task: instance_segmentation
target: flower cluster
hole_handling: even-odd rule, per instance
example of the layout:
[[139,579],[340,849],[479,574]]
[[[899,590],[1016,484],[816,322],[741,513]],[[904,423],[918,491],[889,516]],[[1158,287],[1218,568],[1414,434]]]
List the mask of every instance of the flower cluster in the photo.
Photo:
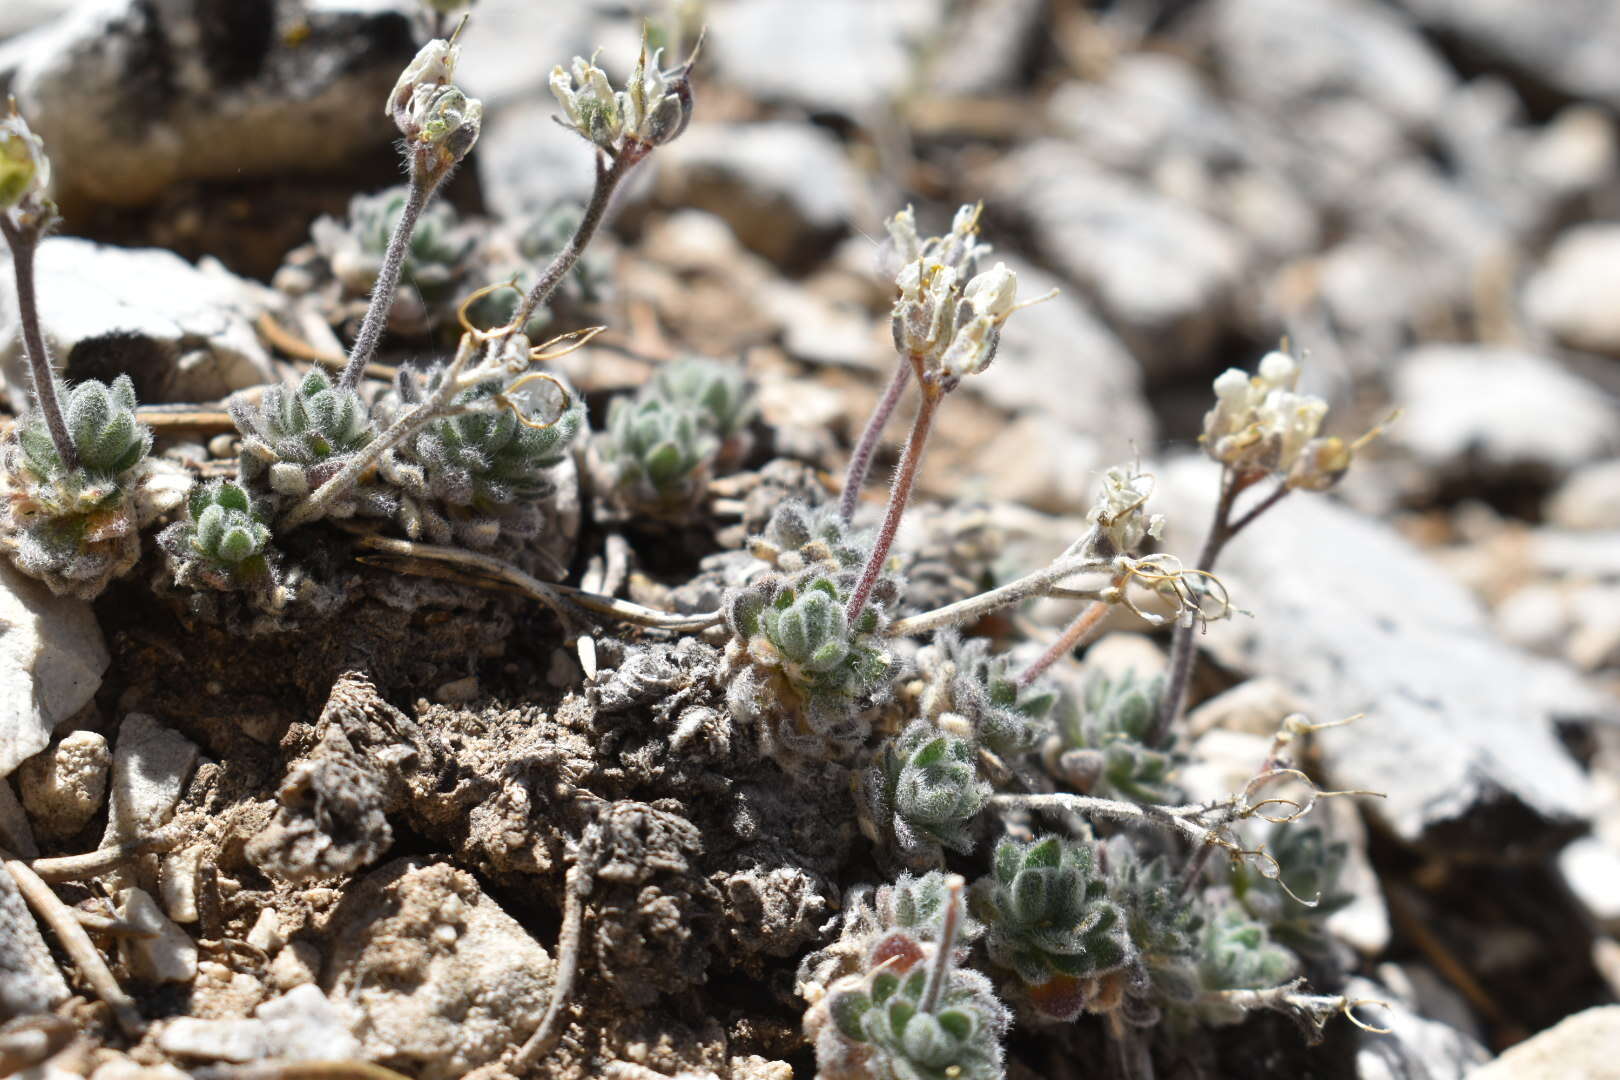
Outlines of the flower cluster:
[[1145,506],[1153,491],[1154,477],[1129,466],[1113,466],[1106,471],[1101,489],[1086,518],[1096,527],[1100,541],[1106,541],[1109,550],[1116,555],[1134,552],[1150,537],[1157,539],[1162,535],[1165,519],[1163,514],[1147,514]]
[[1337,437],[1318,436],[1328,406],[1322,398],[1298,392],[1299,368],[1293,357],[1275,350],[1262,358],[1255,377],[1237,369],[1229,369],[1215,380],[1216,406],[1206,414],[1201,439],[1207,454],[1243,478],[1277,474],[1290,489],[1323,491],[1333,487],[1350,467],[1354,448]]
[[45,153],[43,142],[29,127],[22,117],[14,110],[0,119],[0,212],[9,212],[24,205],[26,201],[42,199],[49,187],[51,174],[49,160]]
[[689,122],[693,105],[689,77],[693,59],[667,73],[658,69],[662,50],[656,50],[649,56],[644,42],[635,68],[623,91],[614,91],[604,70],[595,65],[595,55],[589,60],[575,56],[570,72],[558,64],[550,75],[550,88],[562,107],[570,127],[615,158],[626,156],[633,159],[680,136]]
[[385,103],[385,112],[404,135],[413,170],[427,176],[442,178],[467,155],[480,134],[483,106],[477,98],[469,98],[452,80],[461,49],[453,40],[436,39],[423,46],[401,74]]
[[994,358],[1002,325],[1016,308],[1017,276],[1001,262],[986,272],[975,272],[979,257],[991,249],[976,240],[982,205],[960,207],[948,236],[919,239],[910,207],[887,222],[893,250],[901,263],[895,279],[899,292],[890,319],[896,349],[949,390],[965,376],[984,370]]

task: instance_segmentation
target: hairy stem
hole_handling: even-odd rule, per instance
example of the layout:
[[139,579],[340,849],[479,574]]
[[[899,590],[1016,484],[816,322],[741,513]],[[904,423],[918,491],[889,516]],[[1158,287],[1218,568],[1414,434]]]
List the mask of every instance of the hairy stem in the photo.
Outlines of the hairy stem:
[[406,199],[384,255],[364,319],[338,383],[343,388],[352,389],[357,386],[375,352],[392,307],[403,265],[418,218],[449,171],[442,170],[427,175],[415,165],[413,157]]
[[11,250],[15,274],[19,316],[30,370],[34,400],[44,417],[52,440],[64,468],[69,470],[79,467],[79,457],[68,431],[57,393],[55,377],[40,327],[35,286],[34,262],[40,236],[44,230],[46,220],[34,226],[18,227],[6,214],[0,214],[0,228]]
[[961,919],[962,893],[965,883],[961,875],[951,875],[946,884],[948,895],[944,916],[935,955],[930,966],[923,994],[918,1007],[921,1012],[932,1013],[936,1010],[947,984]]
[[473,349],[471,335],[464,335],[456,355],[446,369],[441,383],[429,396],[399,418],[389,427],[348,460],[338,472],[289,510],[277,525],[278,530],[291,530],[320,518],[331,504],[348,492],[368,470],[372,468],[386,450],[409,438],[445,409],[456,394],[465,388],[465,383],[457,377]]
[[1083,642],[1087,640],[1100,625],[1111,605],[1100,599],[1091,603],[1073,620],[1056,641],[1017,678],[1017,685],[1026,688],[1058,660],[1069,654]]
[[1174,832],[1179,832],[1201,843],[1207,841],[1210,835],[1209,827],[1194,819],[1205,808],[1196,806],[1184,807],[1169,807],[1152,804],[1140,804],[1092,796],[1064,793],[1039,794],[999,794],[990,796],[989,805],[995,808],[1064,811],[1089,814],[1120,821],[1153,825]]
[[1109,565],[1084,554],[1062,556],[1045,568],[988,591],[927,612],[897,620],[888,626],[885,634],[892,637],[920,634],[944,627],[961,625],[975,621],[996,610],[1047,594],[1057,588],[1057,582],[1080,573],[1104,570]]
[[919,467],[929,433],[944,392],[937,384],[919,378],[923,391],[921,404],[901,460],[895,472],[886,513],[870,555],[847,607],[846,616],[852,627],[863,612],[878,577],[891,549]]
[[[593,190],[580,223],[564,248],[556,254],[521,303],[510,325],[516,331],[526,326],[536,310],[548,300],[588,247],[605,216],[616,188],[645,152],[629,148],[611,160],[611,165],[604,167],[604,156],[599,153],[596,159],[596,177]],[[490,358],[499,354],[500,343],[498,339],[491,343]]]
[[911,376],[911,364],[904,360],[896,366],[895,373],[867,423],[853,452],[846,474],[840,500],[839,512],[842,520],[848,522],[852,519],[884,428],[897,405]]

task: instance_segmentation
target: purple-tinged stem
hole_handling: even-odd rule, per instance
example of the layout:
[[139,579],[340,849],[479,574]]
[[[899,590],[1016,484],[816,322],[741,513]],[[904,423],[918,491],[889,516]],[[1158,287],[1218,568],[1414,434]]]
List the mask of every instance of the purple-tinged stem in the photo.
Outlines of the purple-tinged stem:
[[34,399],[45,419],[51,437],[64,468],[71,470],[79,466],[78,454],[69,434],[56,389],[56,380],[40,327],[35,284],[34,264],[40,235],[44,230],[43,222],[37,227],[19,227],[4,214],[0,214],[0,229],[11,250],[15,274],[19,316],[30,368]]
[[419,216],[448,172],[444,169],[427,176],[413,161],[406,199],[384,255],[363,322],[338,381],[340,387],[351,390],[357,386],[376,350],[392,307],[411,238]]
[[867,423],[853,452],[846,475],[839,505],[840,518],[847,523],[852,520],[858,501],[883,431],[903,394],[911,375],[911,364],[903,359],[896,367],[895,373]]
[[1054,643],[1017,678],[1018,687],[1028,687],[1058,660],[1072,652],[1078,646],[1089,639],[1100,626],[1111,605],[1101,600],[1097,600],[1088,605],[1069,625]]
[[918,470],[931,426],[944,392],[937,384],[920,378],[923,392],[921,403],[901,460],[895,471],[886,513],[872,550],[846,610],[847,620],[852,627],[856,624],[865,607],[892,546]]

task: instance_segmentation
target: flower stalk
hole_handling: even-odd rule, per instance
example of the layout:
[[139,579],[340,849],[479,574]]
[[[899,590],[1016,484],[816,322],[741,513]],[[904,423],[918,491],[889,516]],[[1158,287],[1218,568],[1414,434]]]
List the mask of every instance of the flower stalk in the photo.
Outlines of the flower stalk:
[[32,397],[44,418],[53,443],[65,469],[72,470],[79,466],[78,454],[69,434],[56,387],[56,380],[41,330],[35,284],[35,257],[39,241],[52,215],[43,216],[37,223],[20,225],[13,221],[11,215],[0,213],[0,229],[11,250],[15,275],[19,317],[30,370]]
[[912,363],[918,367],[918,379],[923,391],[922,400],[901,460],[894,474],[887,510],[872,550],[847,606],[846,616],[851,625],[855,624],[864,610],[891,549],[920,464],[930,430],[945,392],[944,388],[920,369],[920,361],[914,358]]
[[839,515],[847,523],[852,520],[882,434],[905,389],[911,375],[911,366],[903,362],[897,365],[893,376],[866,425],[854,449],[846,474],[839,504]]
[[385,103],[385,115],[391,117],[404,137],[402,149],[408,168],[407,198],[388,244],[361,327],[338,381],[340,389],[354,390],[376,350],[392,306],[417,220],[438,189],[472,148],[480,133],[483,109],[481,101],[466,96],[452,81],[460,50],[455,41],[466,22],[465,17],[448,39],[435,39],[424,46],[404,70]]

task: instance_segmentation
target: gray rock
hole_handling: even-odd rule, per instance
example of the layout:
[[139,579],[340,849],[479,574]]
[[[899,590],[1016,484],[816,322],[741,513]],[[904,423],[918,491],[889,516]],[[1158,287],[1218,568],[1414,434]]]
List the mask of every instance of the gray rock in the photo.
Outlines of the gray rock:
[[[180,0],[159,4],[136,0],[100,0],[55,23],[0,46],[0,85],[7,84],[50,153],[58,196],[66,207],[83,202],[130,206],[150,202],[175,182],[319,173],[341,166],[362,152],[385,148],[394,134],[381,117],[381,103],[414,51],[408,20],[399,12],[373,4],[295,3],[249,0],[223,7],[205,0]],[[295,24],[308,30],[297,37],[284,31]]]
[[1569,347],[1620,356],[1620,223],[1594,223],[1577,226],[1560,235],[1540,269],[1531,278],[1525,292],[1525,311],[1534,325]]
[[80,0],[11,0],[0,13],[0,39],[4,39],[33,29],[70,10]]
[[1393,425],[1388,436],[1430,469],[1487,473],[1527,467],[1560,474],[1620,447],[1620,413],[1597,387],[1542,356],[1511,349],[1470,345],[1427,345],[1407,352],[1394,366],[1393,396],[1405,410],[1400,423]]
[[8,561],[0,561],[0,671],[0,687],[7,705],[0,712],[0,778],[8,776],[22,761],[44,749],[55,726],[69,719],[92,698],[111,659],[88,602],[52,595],[43,583],[21,575]]
[[[43,242],[36,257],[40,326],[54,360],[72,380],[93,377],[106,381],[123,372],[130,374],[142,403],[216,400],[235,390],[273,381],[273,369],[251,323],[267,306],[267,290],[230,274],[210,259],[197,268],[173,253],[157,249],[122,249],[64,236]],[[12,277],[0,276],[0,370],[5,376],[10,406],[19,412],[27,408],[30,381]]]
[[[542,98],[555,112],[559,110],[547,87],[550,73],[556,64],[567,68],[575,55],[588,56],[599,46],[605,48],[600,61],[616,81],[632,67],[639,24],[628,18],[619,20],[619,27],[608,26],[594,4],[537,4],[530,0],[479,0],[459,39],[466,62],[457,73],[457,82],[485,101],[486,109],[497,109],[521,99]],[[483,153],[484,142],[481,134],[478,152]],[[332,0],[353,6],[353,0]],[[666,65],[675,59],[665,56]]]
[[744,246],[781,265],[803,265],[828,251],[856,215],[859,198],[858,182],[838,140],[824,130],[799,123],[725,124],[694,123],[683,136],[659,152],[658,197],[665,204],[708,211],[726,220]]
[[[489,113],[477,144],[476,165],[490,212],[507,217],[543,212],[560,201],[584,205],[588,201],[594,182],[593,155],[589,146],[553,122],[559,111],[549,94],[544,98],[527,98]],[[625,195],[645,186],[647,169],[639,169],[624,182]]]
[[107,778],[111,757],[105,737],[92,731],[74,731],[59,740],[44,753],[31,758],[20,767],[18,775],[23,799],[41,835],[54,840],[66,839],[79,832],[100,807],[106,792]]
[[1260,129],[1253,120],[1234,115],[1206,84],[1189,61],[1166,53],[1133,53],[1120,58],[1101,82],[1069,81],[1048,100],[1047,119],[1096,162],[1141,177],[1145,185],[1236,228],[1262,253],[1275,258],[1291,257],[1315,249],[1321,232],[1315,209],[1280,169],[1288,155],[1268,152],[1253,136]]
[[1620,531],[1620,459],[1587,463],[1574,469],[1548,499],[1544,510],[1549,524],[1560,528],[1579,531],[1611,530]]
[[[1072,292],[1061,292],[1054,298],[1016,313],[1005,325],[995,357],[988,369],[963,383],[963,389],[1013,413],[1033,412],[1052,418],[1072,433],[1093,440],[1105,465],[1129,457],[1136,448],[1154,444],[1155,423],[1143,397],[1141,371],[1119,341]],[[1020,259],[992,254],[986,262],[1004,261],[1018,276],[1020,299],[1040,296],[1059,284],[1055,278]],[[1090,485],[1090,478],[1080,478],[1080,483]]]
[[197,761],[198,751],[193,743],[146,714],[132,713],[125,717],[116,736],[112,768],[107,827],[101,847],[141,839],[167,822],[178,804],[186,781]]
[[993,184],[997,206],[1024,216],[1042,258],[1096,301],[1100,310],[1150,376],[1197,366],[1231,318],[1231,304],[1251,257],[1240,235],[1196,210],[1096,168],[1076,147],[1049,140],[1035,142],[1016,152],[996,168]]
[[927,60],[931,93],[945,97],[973,97],[1016,90],[1032,72],[1027,62],[1043,30],[1047,0],[979,0],[960,16],[951,18],[945,29],[948,38],[938,52]]
[[36,858],[39,853],[28,817],[12,788],[10,783],[0,778],[0,846],[25,859]]
[[399,859],[370,874],[349,892],[333,926],[334,947],[327,960],[325,982],[332,997],[352,1003],[361,1013],[362,1056],[404,1069],[422,1080],[451,1080],[499,1058],[508,1047],[522,1042],[537,1026],[549,1000],[553,964],[545,949],[481,890],[472,876],[449,865]]
[[1093,477],[1126,454],[1105,451],[1099,439],[1069,427],[1047,414],[1027,413],[997,427],[996,433],[974,457],[973,467],[964,484],[970,492],[977,485],[997,498],[1049,513],[1079,512],[1089,506]]
[[937,25],[943,9],[928,0],[892,0],[878,5],[865,0],[821,0],[811,5],[792,0],[731,0],[712,5],[708,14],[712,53],[719,77],[759,99],[788,102],[812,109],[858,115],[887,103],[902,89],[912,70],[911,50]]
[[[1574,831],[1594,807],[1591,786],[1554,731],[1556,721],[1606,719],[1620,712],[1611,699],[1589,687],[1566,668],[1500,643],[1475,599],[1391,530],[1318,497],[1297,495],[1277,506],[1229,547],[1218,568],[1238,605],[1256,616],[1214,626],[1201,643],[1226,664],[1273,674],[1318,707],[1313,720],[1361,719],[1315,736],[1328,784],[1386,792],[1365,807],[1404,842],[1498,859],[1522,845],[1543,846]],[[1202,459],[1179,462],[1161,476],[1172,551],[1190,550],[1213,501],[1218,473]]]
[[1344,992],[1347,997],[1376,1000],[1387,1004],[1381,1006],[1361,1005],[1357,1012],[1373,1024],[1389,1029],[1387,1033],[1358,1032],[1355,1058],[1356,1080],[1465,1080],[1476,1075],[1472,1070],[1489,1059],[1489,1052],[1472,1036],[1442,1022],[1421,1015],[1390,988],[1361,977],[1351,979]]
[[48,1012],[70,996],[70,990],[55,963],[33,917],[10,874],[0,867],[0,924],[7,929],[0,936],[0,1014],[7,1017]]
[[1413,156],[1382,164],[1375,175],[1358,179],[1342,201],[1354,231],[1374,238],[1408,267],[1404,276],[1418,288],[1404,299],[1404,320],[1416,329],[1450,311],[1472,309],[1484,274],[1500,268],[1517,251],[1523,240],[1501,209],[1476,198],[1429,161]]
[[1238,160],[1244,156],[1243,134],[1235,120],[1205,84],[1191,62],[1170,53],[1131,53],[1121,57],[1099,82],[1072,80],[1058,87],[1047,101],[1046,117],[1051,126],[1105,167],[1136,173],[1145,173],[1166,156],[1177,152],[1206,160]]
[[1339,98],[1370,103],[1405,129],[1419,129],[1433,121],[1454,81],[1449,66],[1423,39],[1409,20],[1379,5],[1358,0],[1322,0],[1305,6],[1289,0],[1218,0],[1211,13],[1210,43],[1217,63],[1234,98],[1283,116],[1303,105]]
[[138,887],[125,889],[120,896],[121,914],[124,920],[143,932],[145,936],[128,936],[119,938],[120,952],[129,971],[136,978],[151,983],[172,983],[189,984],[197,974],[198,946],[188,934],[164,915],[151,895]]
[[361,1057],[361,1044],[352,1032],[357,1018],[349,1004],[327,998],[317,987],[305,983],[257,1006],[253,1018],[207,1019],[181,1017],[168,1022],[157,1034],[156,1043],[164,1052],[183,1057],[244,1063],[267,1060],[311,1061],[355,1059]]
[[1614,123],[1600,110],[1586,106],[1567,106],[1544,126],[1528,125],[1519,96],[1503,79],[1484,75],[1456,89],[1437,119],[1434,135],[1447,160],[1448,172],[1472,197],[1506,219],[1520,233],[1537,235],[1577,208],[1576,200],[1607,183],[1615,158]]
[[1620,1076],[1620,1064],[1616,1058],[1616,1048],[1620,1046],[1620,1005],[1603,1005],[1578,1013],[1510,1048],[1493,1061],[1469,1075],[1469,1080],[1613,1080]]
[[1620,73],[1612,59],[1620,49],[1620,9],[1608,0],[1569,0],[1549,5],[1526,4],[1519,0],[1398,0],[1422,24],[1466,45],[1472,52],[1520,74],[1536,90],[1547,86],[1570,96],[1598,100],[1613,107],[1620,106]]

